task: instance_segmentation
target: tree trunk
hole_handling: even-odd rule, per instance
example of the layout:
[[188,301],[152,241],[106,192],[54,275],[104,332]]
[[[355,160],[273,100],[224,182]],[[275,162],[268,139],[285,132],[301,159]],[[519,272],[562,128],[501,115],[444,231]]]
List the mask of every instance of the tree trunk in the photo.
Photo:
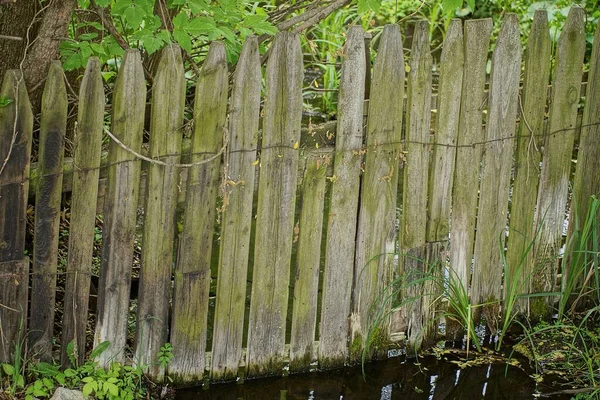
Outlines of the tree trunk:
[[[35,15],[39,8],[39,4],[38,0],[24,0],[14,1],[0,0],[0,77],[3,77],[5,73],[8,69],[18,69],[23,56],[27,41],[26,37],[28,28],[31,24]],[[32,41],[37,32],[37,26],[33,26],[30,30],[30,37]]]

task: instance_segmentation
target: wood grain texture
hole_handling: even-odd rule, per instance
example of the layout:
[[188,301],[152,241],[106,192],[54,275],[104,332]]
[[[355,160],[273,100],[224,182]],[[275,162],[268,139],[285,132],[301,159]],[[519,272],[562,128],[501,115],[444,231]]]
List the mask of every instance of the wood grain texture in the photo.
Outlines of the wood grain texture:
[[[159,364],[157,356],[161,346],[167,341],[169,306],[171,295],[171,280],[174,258],[174,241],[176,229],[175,213],[177,205],[179,178],[179,168],[172,165],[180,162],[183,116],[185,101],[185,74],[181,50],[177,45],[169,45],[161,50],[160,59],[153,85],[150,126],[150,157],[163,161],[170,165],[151,164],[148,168],[148,181],[142,242],[140,281],[135,346],[136,362],[147,367],[147,373],[152,377],[160,380],[164,373]],[[194,182],[192,177],[187,184]]]
[[[532,292],[551,292],[555,290],[558,260],[566,209],[577,114],[580,97],[580,88],[582,76],[582,67],[585,50],[585,11],[578,7],[572,7],[559,39],[555,53],[556,55],[549,120],[549,131],[545,142],[537,203],[537,216],[536,225],[539,232],[534,248],[535,277],[532,281]],[[531,315],[535,320],[549,316],[554,298],[550,297],[539,297],[530,301]]]
[[[512,201],[506,259],[510,278],[513,277],[514,287],[517,293],[529,293],[530,278],[533,272],[531,248],[535,237],[534,214],[538,191],[541,151],[544,141],[544,116],[546,107],[551,61],[551,44],[548,26],[548,18],[546,10],[536,10],[525,53],[525,70],[521,100],[522,108],[517,136]],[[516,311],[526,313],[528,309],[528,300],[519,300],[516,305]],[[507,285],[503,285],[506,293]]]
[[429,178],[427,214],[428,212],[426,238],[427,242],[448,241],[450,226],[450,217],[455,161],[462,93],[464,60],[462,20],[454,19],[450,23],[443,46],[439,68],[440,72],[438,92],[438,103],[436,124],[433,139],[433,150],[430,158],[431,162]]
[[88,62],[79,93],[77,128],[75,143],[73,186],[71,201],[71,215],[69,227],[69,249],[67,265],[67,281],[65,290],[61,358],[62,365],[66,367],[69,363],[66,351],[67,344],[74,339],[78,362],[83,363],[85,353],[88,306],[94,239],[102,140],[104,121],[104,106],[105,96],[99,60],[95,57],[91,57]]
[[[432,74],[432,61],[429,40],[429,28],[427,22],[422,21],[416,24],[411,48],[410,71],[408,75],[406,117],[406,139],[402,210],[400,241],[400,252],[403,257],[401,274],[409,281],[420,278],[428,269],[426,259],[426,235],[428,180],[429,169]],[[427,312],[423,308],[426,304],[420,298],[406,306],[408,328],[407,337],[407,351],[419,348],[423,337],[424,316]],[[413,285],[404,293],[404,297],[417,297],[423,294],[423,285]]]
[[[102,263],[98,294],[97,323],[94,340],[95,347],[105,341],[110,341],[110,346],[98,359],[101,365],[107,366],[113,361],[124,361],[129,307],[129,302],[139,190],[140,172],[140,160],[111,140],[109,147],[109,168],[104,206]],[[130,50],[125,53],[113,92],[111,126],[112,133],[125,145],[137,152],[141,151],[146,100],[146,88],[140,54],[137,50]]]
[[250,240],[256,167],[253,166],[257,156],[256,148],[258,137],[261,83],[261,69],[257,37],[248,37],[245,42],[234,75],[229,116],[229,128],[230,142],[226,159],[228,173],[221,227],[221,240],[218,272],[212,352],[211,378],[216,381],[235,379],[242,356],[242,349],[248,266],[250,251]]
[[0,98],[13,101],[0,109],[0,168],[4,168],[0,174],[0,276],[0,305],[0,328],[3,332],[0,336],[0,362],[13,362],[15,343],[21,343],[27,330],[28,291],[29,281],[29,258],[24,256],[25,237],[27,222],[28,185],[26,181],[29,175],[29,171],[33,124],[33,114],[21,73],[16,70],[8,70],[5,74],[0,91]]
[[30,320],[28,341],[30,350],[41,360],[48,362],[52,360],[52,348],[54,325],[58,248],[58,238],[61,208],[62,182],[62,165],[67,119],[67,96],[62,67],[59,62],[53,62],[50,66],[42,97],[38,169],[40,168],[40,177],[36,192],[34,248]]
[[452,200],[452,221],[450,233],[451,240],[450,257],[450,268],[457,279],[468,290],[470,282],[470,272],[473,252],[475,223],[479,183],[479,169],[482,153],[482,147],[479,143],[484,141],[484,132],[481,125],[484,120],[485,97],[484,90],[487,59],[492,23],[491,19],[465,21],[464,28],[464,70],[456,156],[455,170]]
[[[204,373],[208,315],[212,246],[216,212],[216,203],[219,190],[219,175],[221,161],[218,157],[210,162],[192,167],[188,173],[186,200],[182,232],[180,238],[177,265],[175,273],[175,289],[170,341],[173,346],[174,359],[169,366],[169,374],[175,381],[186,382],[201,381]],[[201,70],[197,85],[194,109],[194,134],[192,140],[192,162],[202,161],[218,153],[222,145],[227,115],[228,75],[225,45],[220,42],[212,42]]]
[[366,69],[365,60],[364,35],[362,28],[355,26],[348,31],[344,52],[345,56],[342,68],[338,108],[338,119],[334,165],[334,175],[329,179],[332,183],[326,242],[326,250],[323,280],[323,290],[318,359],[322,368],[343,364],[348,356],[348,343],[350,304],[352,289],[353,274],[360,182],[361,151],[363,139],[363,115],[364,85]]
[[[495,332],[499,327],[500,301],[503,297],[502,286],[503,268],[502,255],[505,245],[510,181],[515,145],[515,135],[518,104],[522,51],[519,30],[519,23],[516,14],[506,14],[494,49],[488,99],[488,114],[486,138],[480,186],[480,196],[478,210],[471,297],[473,304],[491,303],[477,310],[482,311],[488,326]],[[508,283],[512,285],[511,277],[506,277]]]
[[302,104],[302,90],[303,70],[299,35],[287,32],[281,32],[276,36],[267,65],[266,78],[266,99],[264,115],[257,209],[253,280],[250,309],[248,338],[247,369],[249,376],[279,374],[283,365],[285,346],[285,332],[289,290],[290,268],[293,235],[298,157],[297,143],[300,139]]
[[[402,131],[402,103],[404,95],[405,73],[401,34],[398,25],[387,25],[383,31],[374,68],[374,75],[367,124],[366,142],[367,146],[358,222],[356,256],[355,260],[351,334],[353,358],[362,350],[366,338],[374,323],[373,308],[381,306],[375,303],[392,277],[396,236],[396,211]],[[385,339],[388,335],[388,321],[381,321],[378,338]]]
[[317,317],[317,308],[319,275],[325,194],[327,161],[319,156],[311,156],[307,161],[302,187],[302,199],[298,238],[298,247],[294,278],[295,280],[291,330],[290,353],[290,368],[291,372],[308,371],[316,355],[313,350]]

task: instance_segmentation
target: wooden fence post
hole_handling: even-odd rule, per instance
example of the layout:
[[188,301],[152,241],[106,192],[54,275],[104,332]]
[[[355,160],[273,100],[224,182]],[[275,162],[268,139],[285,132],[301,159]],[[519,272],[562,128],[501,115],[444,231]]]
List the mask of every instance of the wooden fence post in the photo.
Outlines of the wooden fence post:
[[58,248],[58,237],[60,221],[62,189],[62,165],[67,118],[67,96],[62,67],[60,63],[56,61],[51,63],[43,94],[40,129],[39,159],[38,163],[39,179],[36,192],[34,249],[30,319],[28,340],[30,349],[36,358],[47,362],[51,361],[54,325]]
[[[488,326],[494,333],[503,328],[500,318],[500,303],[503,294],[502,289],[503,265],[502,259],[505,243],[508,208],[509,192],[515,144],[515,122],[517,115],[522,52],[519,30],[519,24],[516,14],[506,14],[493,52],[491,76],[489,88],[487,131],[481,179],[474,258],[471,298],[473,304],[487,304],[476,309],[475,315],[482,313]],[[509,292],[516,288],[514,278],[506,275],[504,283],[509,285]],[[502,313],[511,313],[510,303],[503,303]]]
[[[535,236],[534,215],[539,179],[539,164],[541,160],[541,151],[544,141],[544,117],[547,98],[551,61],[551,44],[548,26],[548,19],[546,10],[536,10],[531,29],[525,55],[525,72],[521,102],[522,106],[517,137],[517,145],[512,200],[506,260],[509,276],[518,280],[514,283],[519,287],[516,294],[529,293],[530,278],[533,272],[532,259],[532,247]],[[529,301],[521,300],[516,303],[516,310],[526,314]],[[507,284],[504,288],[506,297]]]
[[266,81],[266,102],[264,112],[264,126],[261,151],[253,278],[248,337],[247,363],[249,376],[256,376],[279,373],[284,362],[286,317],[288,303],[290,262],[293,236],[299,142],[301,124],[303,66],[299,35],[281,31],[276,37],[267,66]]
[[[579,106],[583,59],[585,51],[585,11],[579,7],[572,7],[559,39],[556,51],[555,69],[549,119],[549,131],[545,143],[537,204],[537,219],[536,224],[539,234],[534,246],[535,279],[532,280],[532,293],[551,292],[556,288],[556,277],[558,270],[558,260],[566,209],[578,106]],[[530,302],[531,316],[534,320],[544,319],[550,315],[555,296],[533,298]]]
[[346,41],[340,85],[334,166],[334,175],[329,178],[332,184],[326,243],[326,257],[323,278],[323,290],[318,359],[321,369],[342,365],[348,357],[349,316],[351,311],[351,301],[357,221],[360,181],[360,170],[362,158],[364,85],[366,71],[364,41],[364,32],[360,26],[355,26],[349,29]]
[[24,256],[25,237],[27,221],[28,180],[33,126],[33,114],[21,72],[17,70],[8,70],[5,74],[0,92],[0,97],[4,102],[0,107],[0,306],[0,328],[3,332],[0,336],[0,362],[13,362],[16,346],[21,345],[26,333],[27,326],[29,258]]
[[[125,349],[127,333],[130,291],[139,190],[140,172],[140,160],[129,151],[123,148],[112,139],[109,146],[109,162],[107,184],[104,204],[103,244],[102,267],[99,286],[97,316],[97,323],[94,342],[95,347],[105,341],[110,342],[110,346],[99,358],[100,365],[107,366],[111,361],[120,362],[125,361]],[[129,50],[124,55],[113,93],[112,134],[128,148],[137,152],[141,152],[146,101],[146,88],[140,53],[136,50]]]
[[250,241],[255,174],[256,170],[253,166],[256,160],[257,150],[261,88],[261,69],[257,38],[252,36],[246,39],[235,71],[229,116],[229,133],[230,140],[226,159],[228,184],[224,196],[224,210],[222,216],[220,250],[213,336],[211,376],[214,381],[235,379],[242,356],[242,348],[248,265],[250,253]]
[[175,274],[175,287],[171,333],[171,341],[174,357],[169,367],[169,376],[179,382],[200,382],[204,376],[211,269],[212,249],[216,210],[216,202],[219,190],[219,177],[221,158],[218,154],[222,145],[227,113],[228,76],[225,45],[220,42],[212,42],[201,70],[196,89],[194,109],[194,134],[192,138],[191,162],[198,162],[212,158],[209,162],[191,167],[188,172],[183,228],[179,243],[177,264]]
[[[402,266],[401,275],[406,283],[422,278],[423,274],[429,272],[426,257],[425,243],[426,239],[426,219],[428,172],[429,162],[432,77],[432,64],[428,23],[420,20],[415,27],[411,52],[410,71],[408,75],[406,120],[406,164],[404,168],[403,201],[400,238],[400,262]],[[423,338],[423,330],[427,321],[423,321],[423,316],[429,312],[423,308],[423,284],[416,285],[412,284],[403,294],[403,298],[413,297],[417,299],[405,306],[408,328],[406,349],[409,354],[419,348]]]
[[378,328],[379,335],[375,340],[386,341],[389,334],[388,319],[376,320],[375,316],[379,310],[389,311],[389,304],[382,303],[389,298],[381,296],[390,293],[388,286],[393,275],[393,260],[395,251],[397,190],[399,175],[399,161],[401,146],[405,70],[401,34],[398,26],[394,24],[384,28],[374,68],[374,76],[367,123],[365,165],[360,204],[354,273],[356,278],[353,296],[353,314],[351,331],[353,358],[361,351],[371,328]]
[[[450,256],[450,275],[459,285],[463,285],[465,292],[469,293],[470,272],[472,261],[479,182],[479,164],[481,159],[484,136],[482,125],[485,102],[484,90],[486,75],[486,68],[490,37],[493,25],[491,19],[465,21],[464,28],[464,70],[458,133],[454,182],[452,196],[452,222],[450,232],[451,241]],[[457,327],[450,323],[447,327],[447,336],[451,339],[462,338],[462,331]]]
[[297,259],[295,270],[294,300],[292,317],[290,351],[290,370],[293,372],[309,370],[315,355],[313,349],[317,316],[317,306],[322,233],[327,163],[329,159],[324,159],[317,155],[313,155],[308,158],[303,180],[302,191],[302,203],[299,227]]
[[88,318],[88,305],[94,240],[102,141],[104,122],[105,96],[99,60],[92,56],[88,61],[87,67],[81,85],[79,95],[77,129],[75,139],[75,151],[73,161],[73,185],[71,203],[71,213],[69,233],[69,249],[67,267],[67,278],[64,303],[61,362],[64,367],[68,365],[67,345],[74,339],[74,348],[77,352],[75,356],[79,363],[83,362],[85,354],[86,330]]
[[151,163],[148,167],[145,215],[142,240],[142,251],[135,348],[136,362],[146,367],[149,375],[159,381],[165,372],[159,365],[157,355],[161,347],[167,340],[169,307],[171,295],[171,279],[174,260],[175,216],[177,204],[179,177],[179,167],[174,165],[180,163],[183,117],[185,101],[185,83],[184,68],[181,50],[177,45],[170,45],[161,50],[160,59],[153,85],[150,130],[150,157],[169,165]]

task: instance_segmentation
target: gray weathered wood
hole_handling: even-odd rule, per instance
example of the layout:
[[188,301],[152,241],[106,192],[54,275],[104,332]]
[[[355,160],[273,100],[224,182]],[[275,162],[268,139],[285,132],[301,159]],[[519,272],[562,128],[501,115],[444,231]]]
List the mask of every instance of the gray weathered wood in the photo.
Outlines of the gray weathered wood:
[[[98,357],[101,364],[106,365],[113,361],[124,361],[129,309],[129,301],[139,189],[140,171],[140,160],[111,140],[109,147],[109,168],[104,210],[102,264],[99,285],[97,319],[94,342],[96,346],[105,341],[110,342],[110,347]],[[141,149],[146,98],[146,88],[140,54],[137,50],[130,50],[125,53],[115,85],[112,102],[112,133],[129,148],[137,152]]]
[[[176,229],[175,215],[177,204],[179,177],[179,168],[173,165],[180,163],[183,117],[185,102],[185,74],[181,50],[177,45],[169,45],[162,50],[152,89],[152,101],[150,125],[150,157],[164,162],[169,165],[151,164],[148,169],[148,181],[142,243],[141,265],[135,348],[136,362],[147,367],[147,373],[154,378],[160,378],[164,373],[159,364],[157,356],[161,346],[167,341],[169,306],[171,295],[171,280],[174,258],[174,241]],[[186,350],[184,345],[180,350]],[[194,180],[190,179],[188,184]]]
[[[414,30],[407,89],[406,132],[406,163],[404,167],[403,200],[400,240],[401,238],[400,252],[403,257],[401,274],[408,280],[421,278],[422,273],[427,273],[426,250],[425,246],[426,238],[428,179],[431,108],[432,62],[429,40],[428,22],[420,21],[416,25]],[[405,307],[408,318],[407,351],[419,348],[423,337],[423,316],[426,312],[422,299],[418,299]],[[423,293],[423,285],[413,285],[404,295],[408,297],[418,296]]]
[[448,241],[450,213],[457,139],[458,135],[464,60],[462,21],[458,19],[453,19],[448,28],[441,55],[438,95],[438,106],[435,133],[433,137],[433,151],[431,155],[431,163],[429,181],[429,188],[427,211],[428,215],[426,236],[427,242]]
[[247,368],[249,377],[280,373],[284,358],[286,317],[288,304],[290,261],[293,237],[298,155],[297,144],[300,139],[302,104],[302,82],[303,78],[302,57],[299,35],[288,32],[280,32],[276,37],[267,66],[266,79],[266,94],[260,167],[253,274],[248,337]]
[[27,325],[29,259],[24,256],[25,237],[27,221],[26,216],[28,197],[28,186],[26,182],[29,175],[29,170],[33,123],[33,114],[21,72],[16,70],[10,70],[5,73],[0,92],[0,98],[12,102],[0,108],[0,277],[0,313],[2,335],[0,335],[0,362],[13,362],[15,344],[20,343],[25,337]]
[[[588,212],[588,208],[591,196],[595,195],[597,199],[600,192],[600,174],[596,173],[600,168],[600,148],[597,141],[600,136],[600,30],[597,26],[594,38],[594,44],[590,60],[585,106],[583,117],[575,177],[573,187],[573,195],[570,210],[568,243],[572,242],[573,233],[577,230],[581,231]],[[567,269],[563,273],[563,280],[567,279],[572,266],[567,262]],[[583,283],[585,276],[579,276],[575,281],[579,283]]]
[[458,280],[468,290],[470,279],[470,270],[473,251],[475,222],[479,182],[479,168],[482,152],[482,147],[480,143],[484,141],[484,132],[482,126],[485,96],[484,91],[487,59],[492,23],[492,19],[466,20],[464,27],[464,71],[458,133],[455,172],[452,199],[452,221],[450,233],[451,240],[450,257],[450,267]]
[[[351,334],[353,357],[359,356],[367,336],[374,322],[372,308],[381,306],[374,304],[379,295],[389,282],[392,275],[391,269],[395,252],[397,188],[399,177],[399,159],[401,147],[402,125],[402,103],[404,95],[405,68],[402,47],[402,39],[398,25],[387,25],[383,31],[374,68],[373,90],[369,104],[369,114],[367,122],[367,150],[360,204],[355,261]],[[382,321],[378,331],[378,340],[385,340],[388,335],[387,321]]]
[[348,357],[348,345],[347,340],[349,327],[350,301],[352,289],[356,231],[356,219],[358,208],[360,181],[360,169],[362,158],[364,85],[366,69],[365,60],[364,33],[361,27],[356,26],[349,29],[344,50],[345,57],[342,67],[338,108],[338,122],[336,136],[336,149],[334,163],[334,175],[328,178],[332,183],[326,243],[326,255],[323,279],[323,290],[318,359],[322,368],[343,364]]
[[[541,151],[544,141],[544,118],[547,96],[550,70],[551,44],[548,26],[548,18],[546,10],[536,10],[525,54],[525,72],[521,102],[522,106],[517,137],[517,148],[515,158],[514,178],[507,250],[506,258],[509,274],[514,283],[513,288],[517,294],[528,293],[531,274],[533,273],[531,245],[535,237],[534,215],[539,179],[539,166],[541,159]],[[516,305],[516,311],[527,312],[528,302],[520,299]],[[505,293],[509,285],[504,284]]]
[[[186,201],[183,224],[183,231],[180,237],[177,265],[175,273],[175,289],[170,341],[173,346],[174,357],[169,366],[169,374],[175,381],[188,383],[201,381],[204,373],[206,346],[212,246],[219,182],[220,156],[211,161],[191,167],[188,173]],[[196,89],[194,109],[194,130],[191,162],[199,162],[217,154],[222,146],[227,114],[228,75],[225,45],[220,42],[212,42],[201,70]]]
[[248,262],[250,254],[250,232],[252,221],[252,204],[253,200],[256,152],[260,106],[261,71],[257,37],[247,37],[235,71],[229,116],[229,133],[230,141],[226,158],[227,172],[227,185],[225,189],[224,208],[221,220],[221,239],[217,285],[217,293],[213,334],[211,377],[214,381],[235,379],[242,356],[242,344],[244,328],[244,316],[246,296],[246,281],[248,274]]
[[[577,113],[580,97],[580,89],[582,74],[582,66],[585,49],[585,11],[579,7],[572,7],[559,39],[556,52],[555,70],[553,80],[552,101],[550,107],[548,135],[545,142],[537,203],[536,225],[539,232],[534,247],[535,277],[532,281],[532,292],[552,292],[555,288],[559,251],[561,244],[569,184],[572,152],[574,143]],[[530,301],[531,315],[535,320],[549,315],[554,298],[550,297],[539,297]]]
[[[488,102],[488,112],[487,129],[480,188],[472,283],[471,300],[474,304],[488,304],[476,310],[483,312],[488,326],[494,331],[498,330],[503,270],[502,254],[505,244],[510,181],[515,141],[515,121],[517,116],[522,52],[519,30],[519,23],[516,14],[506,14],[493,52]],[[508,283],[513,277],[507,277]]]
[[64,141],[67,119],[67,96],[62,67],[56,60],[50,66],[42,98],[38,168],[40,168],[40,177],[36,192],[34,248],[30,319],[28,340],[30,349],[41,361],[51,361],[53,337],[58,249],[58,240],[61,206]]
[[216,380],[228,380],[235,379],[242,356],[242,348],[247,276],[249,256],[255,174],[256,149],[258,137],[261,85],[261,69],[257,38],[253,36],[246,39],[235,71],[229,116],[229,132],[230,140],[226,162],[228,175],[224,198],[224,210],[222,216],[220,250],[214,324],[213,333],[211,379]]
[[293,372],[309,370],[315,356],[313,352],[317,315],[317,305],[322,232],[326,176],[328,158],[324,159],[318,156],[312,156],[307,161],[306,170],[303,178],[301,211],[298,236],[298,246],[295,276],[290,348],[290,370]]
[[61,362],[65,367],[69,362],[66,351],[68,343],[74,340],[74,349],[77,349],[76,359],[82,364],[85,356],[86,340],[86,329],[88,317],[88,305],[94,238],[102,139],[104,122],[104,107],[105,97],[99,59],[92,56],[88,61],[87,68],[80,86],[74,160],[73,187],[71,202],[71,215],[69,227],[69,249],[67,267],[67,279],[64,302]]

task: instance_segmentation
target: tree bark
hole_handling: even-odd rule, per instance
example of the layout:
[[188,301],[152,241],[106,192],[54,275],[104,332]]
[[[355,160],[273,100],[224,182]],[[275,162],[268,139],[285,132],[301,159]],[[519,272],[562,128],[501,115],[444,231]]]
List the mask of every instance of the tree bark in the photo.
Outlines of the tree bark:
[[[6,2],[3,0],[0,3],[0,34],[3,38],[0,38],[0,77],[3,77],[5,73],[8,69],[18,69],[23,56],[27,41],[26,37],[28,28],[31,24],[35,15],[39,8],[39,4],[38,0],[23,0]],[[30,37],[33,38],[37,32],[36,26],[32,26],[30,30]],[[8,37],[16,38],[10,40]],[[19,38],[22,40],[15,40]]]

